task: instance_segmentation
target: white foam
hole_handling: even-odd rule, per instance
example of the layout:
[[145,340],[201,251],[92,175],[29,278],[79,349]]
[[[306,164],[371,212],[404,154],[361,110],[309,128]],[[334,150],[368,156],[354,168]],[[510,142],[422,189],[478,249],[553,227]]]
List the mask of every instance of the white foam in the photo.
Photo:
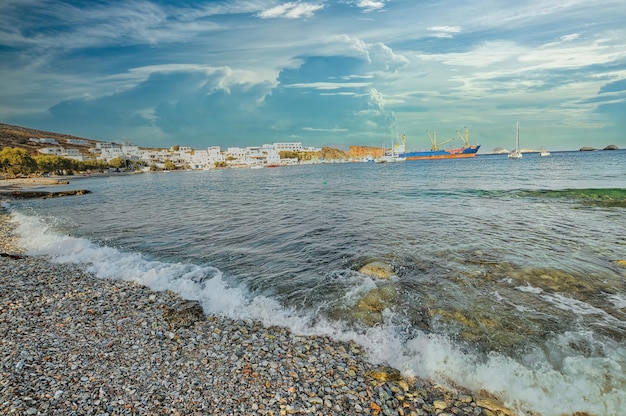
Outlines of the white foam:
[[526,286],[517,286],[514,288],[522,292],[538,294],[543,292],[543,289],[536,287],[534,287],[528,283],[527,284]]
[[623,309],[626,308],[626,297],[623,296],[619,294],[613,294],[607,297],[607,299],[613,304],[615,308],[619,309]]
[[[209,266],[152,261],[137,253],[126,253],[111,247],[99,246],[85,239],[61,235],[47,229],[43,222],[34,217],[13,213],[12,220],[16,224],[21,244],[31,254],[45,255],[53,261],[83,264],[85,268],[100,278],[121,279],[138,282],[158,291],[169,289],[186,298],[200,300],[206,313],[242,319],[256,319],[267,325],[282,325],[301,335],[327,335],[339,340],[353,340],[364,347],[373,363],[387,363],[403,371],[405,375],[414,375],[444,383],[449,380],[476,391],[483,389],[497,395],[510,407],[522,413],[533,411],[546,416],[584,412],[592,414],[617,415],[626,407],[626,370],[622,367],[626,361],[626,351],[623,346],[610,345],[605,356],[584,357],[568,354],[566,347],[572,341],[565,337],[555,339],[554,344],[563,350],[559,366],[553,366],[539,351],[525,358],[524,364],[495,352],[483,357],[462,350],[459,345],[442,335],[419,333],[408,341],[402,339],[394,325],[392,312],[385,311],[385,324],[371,328],[362,334],[349,330],[339,322],[331,322],[312,316],[305,316],[294,310],[282,307],[276,300],[262,296],[252,297],[244,287],[230,285],[220,270]],[[345,296],[344,301],[352,299],[371,285],[366,281]],[[571,299],[551,299],[564,307],[581,309],[581,305],[572,305]],[[522,287],[518,290],[535,292],[534,288]]]

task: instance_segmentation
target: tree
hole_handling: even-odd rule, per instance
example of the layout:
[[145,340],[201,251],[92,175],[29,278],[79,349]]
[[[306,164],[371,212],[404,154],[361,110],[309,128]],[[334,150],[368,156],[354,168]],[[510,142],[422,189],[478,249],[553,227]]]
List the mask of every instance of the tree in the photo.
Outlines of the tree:
[[122,168],[126,166],[126,160],[120,157],[117,157],[110,160],[109,163],[110,166],[116,168]]
[[0,151],[0,167],[5,177],[12,178],[23,175],[29,175],[37,170],[37,164],[33,158],[30,155],[27,150],[19,148],[11,148],[7,147]]
[[164,165],[164,169],[167,170],[175,170],[176,168],[175,164],[170,160],[169,159],[165,161]]
[[37,165],[38,171],[42,173],[45,172],[56,172],[64,169],[64,165],[62,160],[59,156],[49,155],[38,155],[34,157],[34,159]]

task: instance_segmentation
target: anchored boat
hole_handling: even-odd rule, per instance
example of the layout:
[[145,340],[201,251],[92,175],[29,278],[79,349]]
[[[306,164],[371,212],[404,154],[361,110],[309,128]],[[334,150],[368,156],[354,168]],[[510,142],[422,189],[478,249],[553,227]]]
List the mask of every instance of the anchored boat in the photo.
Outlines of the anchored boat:
[[463,147],[457,148],[442,149],[440,146],[455,139],[450,139],[442,143],[437,143],[436,131],[433,138],[427,130],[427,132],[432,144],[431,150],[427,151],[422,151],[404,152],[406,139],[404,133],[402,136],[402,147],[403,151],[399,156],[408,160],[448,159],[451,158],[471,158],[475,156],[481,145],[469,145],[469,133],[467,127],[465,127],[465,135],[464,139],[458,131],[456,132],[465,143]]

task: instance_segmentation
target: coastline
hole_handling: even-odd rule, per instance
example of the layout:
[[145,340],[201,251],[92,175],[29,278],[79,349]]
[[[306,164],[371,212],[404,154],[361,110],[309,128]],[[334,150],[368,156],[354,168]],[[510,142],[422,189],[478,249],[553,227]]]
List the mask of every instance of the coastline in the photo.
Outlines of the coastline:
[[515,415],[494,400],[478,397],[463,389],[446,388],[421,379],[402,377],[397,370],[372,364],[358,345],[318,336],[298,336],[281,327],[266,328],[257,322],[210,316],[179,325],[168,319],[166,312],[181,301],[173,292],[154,292],[133,282],[99,279],[73,265],[52,263],[42,257],[25,255],[15,239],[5,209],[0,206],[0,233],[3,255],[0,262],[3,289],[0,298],[0,413],[29,414],[147,414],[202,415],[208,414],[257,415],[300,414],[333,415],[360,414],[383,415]]
[[80,175],[73,175],[26,178],[16,178],[10,179],[0,177],[0,191],[7,190],[20,190],[25,188],[42,187],[65,185],[69,184],[76,180],[80,180],[80,181],[92,178],[115,176],[125,176],[143,173],[133,171],[131,172],[111,172],[95,173]]

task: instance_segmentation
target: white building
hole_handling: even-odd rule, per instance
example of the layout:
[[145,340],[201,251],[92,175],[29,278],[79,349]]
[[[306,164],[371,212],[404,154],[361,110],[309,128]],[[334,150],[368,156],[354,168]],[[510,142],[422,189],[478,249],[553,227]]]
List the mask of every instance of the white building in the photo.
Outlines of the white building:
[[[271,146],[278,152],[283,151],[300,152],[304,150],[303,149],[302,143],[298,142],[293,142],[295,143],[275,143]],[[269,145],[265,145],[263,146],[267,146]]]
[[60,156],[64,154],[65,150],[63,147],[44,147],[46,148],[42,148],[38,149],[38,152],[45,155],[51,155]]
[[76,145],[84,146],[88,146],[90,144],[87,140],[77,139],[73,139],[71,138],[66,140],[66,143]]
[[45,155],[49,155],[67,158],[81,161],[85,160],[80,150],[71,148],[67,149],[60,147],[48,147],[39,149],[38,152]]
[[100,149],[101,151],[99,159],[105,161],[105,162],[109,162],[113,159],[118,158],[125,158],[121,147],[105,147]]
[[59,144],[57,140],[52,138],[30,138],[29,141],[42,144],[50,144],[57,145]]

